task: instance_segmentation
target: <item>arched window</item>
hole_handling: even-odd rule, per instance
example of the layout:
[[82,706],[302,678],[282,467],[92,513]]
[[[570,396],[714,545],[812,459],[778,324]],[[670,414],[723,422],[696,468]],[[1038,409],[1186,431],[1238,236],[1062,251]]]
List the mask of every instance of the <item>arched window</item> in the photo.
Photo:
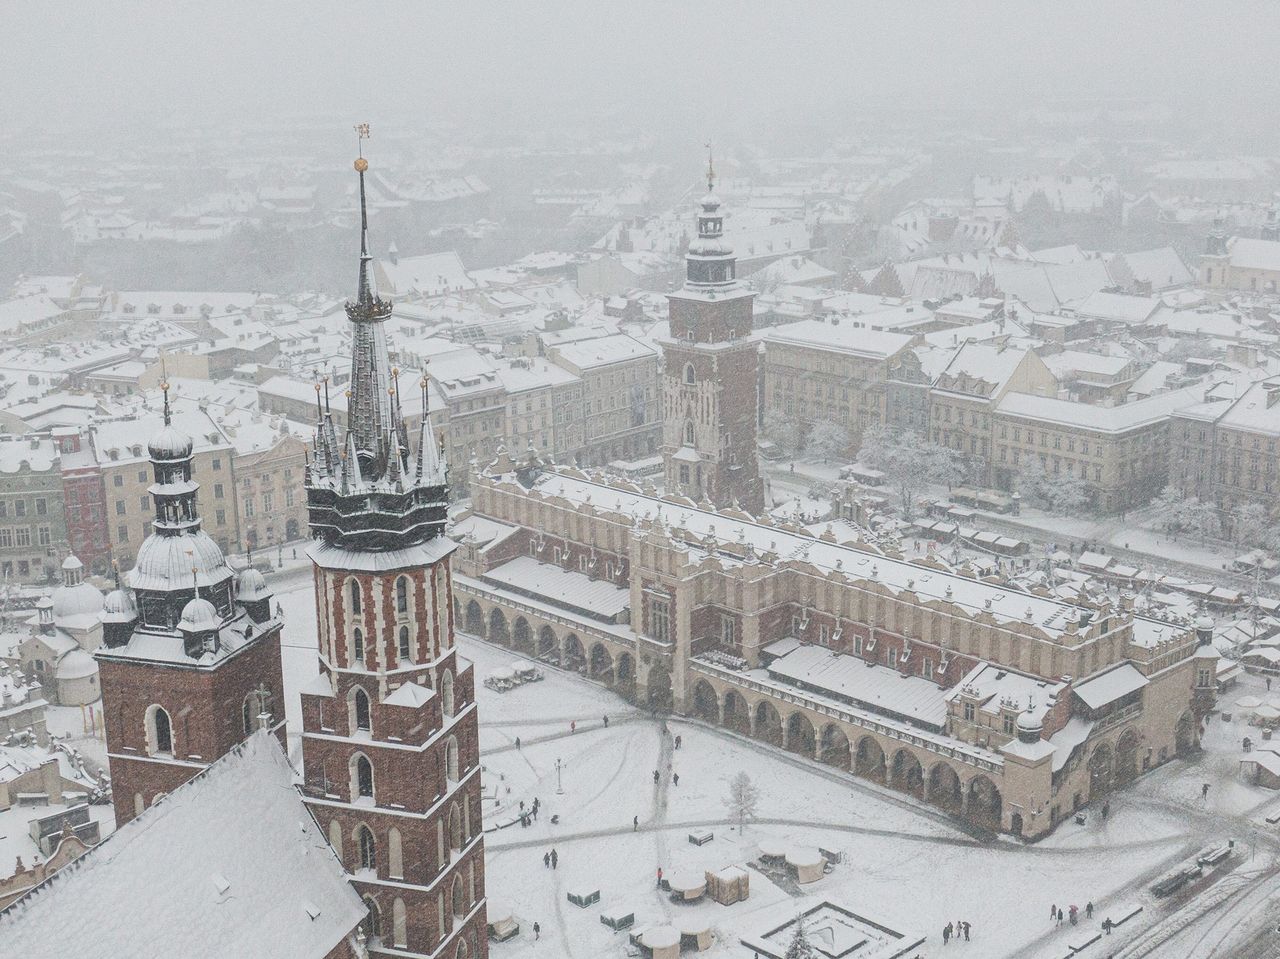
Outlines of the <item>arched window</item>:
[[252,733],[257,728],[258,717],[266,712],[266,694],[255,689],[247,695],[242,705],[242,727],[246,736]]
[[687,363],[684,368],[684,382],[688,385],[692,385],[696,383],[696,375],[694,367],[692,363]]
[[446,670],[441,681],[442,707],[445,717],[452,717],[454,712],[454,688],[453,675],[451,671]]
[[380,913],[376,904],[371,897],[365,895],[364,900],[367,910],[367,914],[363,924],[365,933],[367,939],[371,940],[380,936]]
[[396,580],[396,612],[399,614],[407,614],[408,610],[408,588],[409,582],[407,577],[401,576]]
[[364,656],[364,637],[361,629],[357,627],[353,632],[353,657],[356,662],[363,666]]
[[448,816],[449,822],[449,840],[451,849],[457,851],[461,850],[464,842],[461,812],[457,804],[453,803],[450,807]]
[[393,903],[393,942],[396,947],[406,947],[408,943],[407,930],[407,911],[403,899],[397,897]]
[[411,654],[409,630],[407,626],[400,626],[398,641],[399,651],[399,656],[401,660],[409,660]]
[[168,712],[158,705],[152,705],[146,712],[146,728],[148,752],[152,754],[171,754],[173,750],[173,741],[171,721]]
[[373,787],[373,772],[371,763],[367,757],[357,754],[353,761],[355,793],[359,797],[372,798],[374,794]]
[[352,578],[349,582],[349,590],[351,613],[354,615],[360,615],[362,611],[362,606],[360,588],[358,581]]
[[353,698],[353,706],[355,726],[357,730],[371,731],[371,727],[369,698],[363,689],[357,687],[354,691]]
[[451,891],[451,905],[454,916],[459,918],[464,916],[466,911],[466,899],[463,884],[460,876],[455,876]]
[[329,842],[339,860],[343,862],[343,836],[341,824],[337,819],[331,820],[329,831]]
[[376,851],[376,845],[372,831],[363,824],[356,827],[355,836],[359,859],[359,868],[363,869],[376,870],[377,866]]
[[459,751],[458,742],[455,736],[449,736],[446,742],[446,775],[450,782],[457,782],[459,779]]
[[692,446],[695,442],[694,435],[694,427],[692,421],[686,421],[683,433],[683,444]]
[[388,830],[388,875],[393,878],[403,878],[403,851],[401,834],[397,828],[393,827]]

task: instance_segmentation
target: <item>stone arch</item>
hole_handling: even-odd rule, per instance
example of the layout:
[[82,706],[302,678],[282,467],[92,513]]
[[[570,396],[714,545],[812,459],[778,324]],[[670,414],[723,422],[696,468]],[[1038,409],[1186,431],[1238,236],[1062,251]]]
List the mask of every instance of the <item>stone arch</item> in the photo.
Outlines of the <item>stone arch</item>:
[[460,875],[455,875],[451,888],[450,895],[450,904],[453,915],[457,920],[466,915],[466,898],[462,879]]
[[823,727],[819,738],[817,758],[822,762],[846,771],[850,769],[851,759],[850,742],[842,728],[837,723],[829,723]]
[[350,795],[353,801],[359,797],[374,798],[374,782],[372,762],[361,752],[352,753],[349,763]]
[[356,862],[359,869],[377,871],[377,845],[372,831],[366,824],[362,823],[357,825],[353,831],[353,839],[356,851]]
[[862,776],[884,784],[886,777],[886,758],[882,748],[874,736],[866,735],[858,739],[854,754],[854,771],[856,775]]
[[353,685],[348,694],[348,711],[350,734],[354,736],[360,731],[371,732],[371,702],[367,692],[361,685]]
[[816,757],[816,734],[813,724],[803,712],[797,710],[788,717],[786,725],[786,748],[790,751],[800,754],[812,759]]
[[1000,831],[1002,820],[1002,798],[999,789],[987,776],[980,774],[970,780],[967,791],[967,813],[969,818],[977,824],[995,831]]
[[889,768],[889,783],[891,787],[918,797],[923,798],[923,775],[922,764],[913,751],[906,748],[900,748],[893,755]]
[[489,628],[488,637],[490,642],[503,646],[510,647],[512,641],[506,617],[501,607],[494,606],[490,611],[488,622]]
[[1192,714],[1189,710],[1182,713],[1175,726],[1175,750],[1177,755],[1184,756],[1190,753],[1196,745],[1195,731],[1196,733],[1195,721]]
[[168,711],[158,704],[153,704],[147,708],[144,719],[147,750],[148,754],[174,755],[174,737],[172,724]]
[[443,673],[441,680],[441,695],[442,709],[443,713],[446,718],[453,716],[455,711],[454,678],[452,671],[446,669]]
[[403,878],[404,873],[403,856],[403,843],[402,836],[398,828],[392,826],[388,831],[387,837],[388,857],[388,875],[393,878]]
[[761,699],[755,705],[753,715],[754,715],[753,732],[756,738],[776,746],[783,746],[783,728],[781,718],[776,708],[768,699]]
[[1011,817],[1010,830],[1014,835],[1022,836],[1023,826],[1023,818],[1021,813],[1013,813]]
[[538,632],[537,655],[540,660],[560,665],[560,651],[559,642],[553,629],[547,625],[543,625]]
[[463,831],[462,815],[457,802],[452,802],[449,808],[448,817],[448,836],[449,848],[453,851],[460,851],[465,841]]
[[608,650],[602,642],[597,642],[590,649],[589,674],[591,679],[612,686],[614,678],[614,670],[613,659]]
[[575,672],[582,672],[586,664],[586,656],[581,642],[575,634],[570,633],[563,639],[563,651],[561,657],[561,664],[563,668]]
[[730,689],[725,694],[721,722],[724,727],[744,735],[751,735],[751,719],[749,707],[744,697],[737,690]]
[[515,620],[513,626],[513,645],[515,650],[525,655],[534,655],[536,651],[529,621],[523,616],[518,616]]
[[647,678],[647,692],[648,704],[651,709],[664,712],[670,711],[673,705],[673,693],[670,676],[665,669],[659,666],[652,666],[649,671]]
[[392,909],[393,945],[399,948],[405,948],[408,944],[407,919],[407,910],[403,899],[398,897],[394,900]]
[[710,723],[718,724],[720,720],[719,702],[714,688],[707,680],[698,680],[694,687],[692,700],[693,712],[695,717]]
[[1135,729],[1129,728],[1120,737],[1116,747],[1115,781],[1116,785],[1124,785],[1136,778],[1138,772],[1137,755],[1140,743],[1140,736]]
[[623,652],[617,657],[615,688],[617,692],[629,701],[633,701],[635,697],[636,672],[634,660],[630,653]]
[[372,940],[381,936],[381,917],[379,908],[371,896],[365,895],[363,899],[366,909],[366,915],[361,923],[367,940]]
[[1095,747],[1089,757],[1087,764],[1089,772],[1089,796],[1101,795],[1109,791],[1114,785],[1114,754],[1111,744],[1107,742],[1101,742]]
[[927,799],[934,804],[951,813],[958,814],[963,810],[963,794],[961,781],[955,770],[947,762],[936,762],[929,771],[927,782]]
[[465,631],[470,634],[481,638],[485,637],[484,618],[482,608],[476,600],[472,599],[467,603],[465,615]]
[[460,778],[459,744],[456,736],[450,735],[446,741],[446,777],[452,783],[457,783]]

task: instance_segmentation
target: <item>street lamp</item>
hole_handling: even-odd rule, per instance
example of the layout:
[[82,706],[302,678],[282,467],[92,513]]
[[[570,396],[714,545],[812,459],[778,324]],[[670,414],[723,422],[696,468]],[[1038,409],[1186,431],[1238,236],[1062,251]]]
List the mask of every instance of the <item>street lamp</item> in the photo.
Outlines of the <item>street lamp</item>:
[[561,772],[565,765],[559,757],[555,761],[555,768],[557,776],[557,782],[556,795],[562,795],[563,791],[561,777]]

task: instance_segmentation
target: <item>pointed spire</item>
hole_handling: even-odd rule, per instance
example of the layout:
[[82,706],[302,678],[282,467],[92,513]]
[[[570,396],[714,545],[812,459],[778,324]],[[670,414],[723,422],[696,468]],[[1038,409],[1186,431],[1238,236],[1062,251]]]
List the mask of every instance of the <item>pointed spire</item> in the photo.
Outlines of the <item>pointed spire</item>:
[[714,188],[715,174],[714,167],[712,142],[708,141],[705,145],[708,151],[707,183],[708,193],[712,192]]
[[171,410],[169,398],[169,391],[170,387],[165,370],[164,360],[162,358],[162,378],[161,387],[163,398],[163,422],[165,426],[171,425]]
[[369,269],[371,258],[369,251],[367,209],[365,182],[365,173],[368,168],[368,162],[362,155],[363,140],[368,139],[370,135],[370,124],[362,123],[355,126],[358,139],[358,157],[354,164],[354,168],[358,172],[361,227],[360,258],[357,302],[362,305],[372,305],[374,294]]

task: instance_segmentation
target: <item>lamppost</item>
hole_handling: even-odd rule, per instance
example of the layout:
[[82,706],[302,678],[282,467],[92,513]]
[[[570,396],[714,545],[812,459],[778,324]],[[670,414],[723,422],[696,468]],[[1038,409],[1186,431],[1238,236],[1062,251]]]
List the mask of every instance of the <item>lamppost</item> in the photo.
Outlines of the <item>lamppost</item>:
[[557,782],[556,795],[562,795],[563,791],[561,777],[561,772],[565,765],[559,757],[555,761],[555,768],[557,776]]

